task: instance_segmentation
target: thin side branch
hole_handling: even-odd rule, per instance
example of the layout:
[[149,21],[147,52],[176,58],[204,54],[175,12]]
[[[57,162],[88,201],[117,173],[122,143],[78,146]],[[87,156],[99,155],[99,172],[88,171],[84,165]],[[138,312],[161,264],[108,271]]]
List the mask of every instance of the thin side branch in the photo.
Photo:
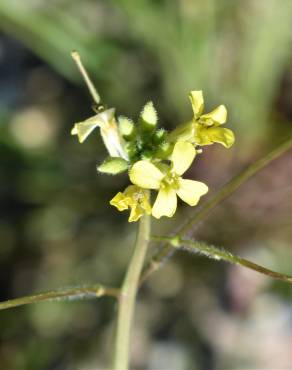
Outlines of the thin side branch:
[[187,220],[180,228],[177,234],[181,236],[183,235],[192,229],[192,227],[203,219],[212,209],[223,201],[236,191],[239,187],[260,171],[274,160],[284,153],[292,148],[292,138],[289,139],[263,157],[250,165],[244,170],[221,188],[218,192],[213,195],[209,201],[205,203],[201,209],[194,215]]
[[49,301],[54,301],[76,299],[94,298],[98,298],[102,296],[106,296],[119,297],[119,290],[115,288],[106,287],[96,283],[96,285],[80,287],[73,288],[61,290],[52,291],[23,297],[9,300],[0,303],[0,310],[2,310],[24,305],[42,302]]
[[[235,177],[225,185],[206,202],[200,209],[200,210],[191,217],[183,224],[179,228],[176,235],[182,237],[186,234],[199,222],[215,207],[232,194],[243,184],[265,167],[272,161],[284,153],[292,148],[292,138],[290,138],[275,149],[257,161],[248,166],[245,170]],[[149,276],[160,268],[168,258],[170,258],[174,252],[173,247],[166,241],[157,251],[153,256],[144,269],[141,278],[141,283],[145,281]]]
[[240,257],[233,254],[225,249],[206,244],[206,243],[189,240],[163,236],[164,237],[153,237],[152,240],[160,242],[163,241],[167,241],[172,248],[185,250],[194,253],[198,253],[215,260],[222,260],[233,264],[242,266],[250,269],[275,279],[290,283],[292,283],[292,276],[284,274],[271,270],[246,259]]

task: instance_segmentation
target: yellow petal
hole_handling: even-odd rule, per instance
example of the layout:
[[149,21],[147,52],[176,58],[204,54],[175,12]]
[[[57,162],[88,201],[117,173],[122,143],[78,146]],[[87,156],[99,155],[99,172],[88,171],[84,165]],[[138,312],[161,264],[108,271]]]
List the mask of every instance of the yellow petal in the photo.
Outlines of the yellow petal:
[[208,192],[208,187],[204,183],[192,180],[183,179],[179,179],[179,189],[176,191],[178,196],[185,202],[191,206],[195,206],[199,201],[200,197]]
[[157,167],[148,161],[143,160],[135,163],[130,170],[129,175],[130,179],[132,183],[145,189],[159,189],[161,181],[164,175]]
[[140,190],[141,189],[137,186],[133,185],[129,185],[124,191],[125,196],[132,197],[134,197],[135,193],[139,192]]
[[203,121],[206,125],[210,126],[214,124],[223,124],[226,122],[227,118],[227,110],[225,106],[224,105],[220,105],[212,111],[210,113],[202,115],[200,118],[200,122]]
[[141,206],[137,204],[136,206],[132,207],[128,221],[130,222],[134,222],[138,221],[141,217],[142,216],[144,215],[144,211]]
[[196,143],[202,146],[205,145],[209,145],[214,143],[215,142],[222,144],[224,147],[229,148],[234,144],[235,139],[234,135],[232,131],[226,128],[216,127],[217,126],[212,127],[208,127],[200,126],[201,127],[197,127],[196,136]]
[[173,169],[176,174],[181,175],[190,167],[195,157],[196,153],[195,147],[191,144],[192,143],[179,141],[175,144],[171,158],[171,160],[173,164]]
[[194,117],[197,118],[201,115],[204,109],[204,100],[202,91],[201,90],[199,91],[191,91],[189,95],[191,101],[192,107],[194,113]]
[[152,209],[152,215],[156,218],[158,219],[163,216],[172,217],[174,214],[176,210],[177,206],[177,198],[175,190],[171,188],[161,188],[158,193],[158,195]]
[[234,144],[235,139],[234,134],[230,129],[224,128],[215,127],[213,128],[212,129],[212,136],[211,136],[213,141],[222,144],[224,147],[229,148]]
[[116,207],[119,211],[122,211],[128,209],[131,202],[131,198],[123,193],[121,192],[120,192],[116,194],[114,198],[111,199],[110,203],[111,205]]

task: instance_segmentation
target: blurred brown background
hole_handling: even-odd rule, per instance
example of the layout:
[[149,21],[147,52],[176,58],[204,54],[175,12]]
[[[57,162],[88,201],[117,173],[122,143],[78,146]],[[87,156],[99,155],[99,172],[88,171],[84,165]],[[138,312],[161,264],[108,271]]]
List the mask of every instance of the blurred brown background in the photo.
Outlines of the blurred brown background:
[[[206,148],[189,175],[208,183],[212,193],[253,161],[266,153],[292,134],[292,1],[288,0],[139,0],[81,1],[69,0],[0,0],[0,202],[0,256],[1,300],[50,289],[94,282],[117,285],[121,282],[132,248],[135,226],[127,224],[127,215],[116,212],[108,203],[115,193],[124,188],[128,180],[124,175],[113,178],[96,174],[96,164],[102,161],[106,153],[97,132],[81,145],[69,134],[73,124],[92,115],[90,97],[70,57],[72,48],[79,51],[105,101],[119,113],[136,119],[143,104],[151,99],[159,112],[160,122],[169,129],[191,117],[191,109],[187,94],[192,89],[204,89],[208,110],[224,102],[229,112],[228,127],[236,132],[236,144],[229,151],[218,145]],[[147,282],[140,293],[133,336],[133,369],[154,370],[231,370],[250,369],[273,370],[292,369],[292,287],[284,283],[275,282],[252,272],[196,256],[178,254]],[[44,303],[0,312],[0,370],[84,370],[105,369],[111,356],[112,330],[115,306],[110,298],[93,301]],[[292,152],[275,161],[215,210],[192,233],[197,238],[221,246],[275,270],[292,274]],[[174,219],[154,222],[154,233],[167,233],[194,209],[181,207]]]

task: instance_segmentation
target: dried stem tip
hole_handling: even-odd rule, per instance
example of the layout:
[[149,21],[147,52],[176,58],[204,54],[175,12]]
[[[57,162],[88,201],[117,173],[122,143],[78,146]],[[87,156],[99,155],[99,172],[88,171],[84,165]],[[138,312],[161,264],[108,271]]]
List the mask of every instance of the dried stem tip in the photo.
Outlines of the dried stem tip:
[[72,58],[76,64],[85,82],[94,101],[98,106],[101,102],[100,96],[99,95],[88,74],[81,60],[80,56],[78,52],[74,50],[71,53]]

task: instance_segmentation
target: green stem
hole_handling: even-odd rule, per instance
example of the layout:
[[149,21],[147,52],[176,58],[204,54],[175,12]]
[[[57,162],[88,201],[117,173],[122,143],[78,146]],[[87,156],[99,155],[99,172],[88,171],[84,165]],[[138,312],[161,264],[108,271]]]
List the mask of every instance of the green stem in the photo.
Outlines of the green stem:
[[149,241],[150,231],[150,216],[145,214],[140,220],[139,228],[135,245],[135,249],[128,268],[121,290],[119,298],[118,314],[115,349],[115,355],[113,369],[116,370],[127,370],[129,366],[129,357],[130,337],[134,313],[135,304],[140,275],[141,273]]
[[76,299],[91,298],[104,296],[108,296],[119,297],[119,289],[113,288],[105,287],[97,283],[96,285],[80,287],[72,288],[64,290],[51,291],[43,293],[32,295],[0,302],[0,310],[2,310],[29,304],[42,302],[47,301],[71,299]]
[[[191,217],[183,224],[179,228],[176,235],[181,237],[191,230],[193,226],[199,222],[216,206],[232,194],[243,184],[262,169],[267,166],[270,162],[277,158],[292,147],[292,138],[290,138],[263,157],[249,166],[225,185],[216,193],[202,206],[200,210]],[[166,242],[153,256],[144,269],[141,279],[141,283],[162,266],[165,260],[169,258],[174,252],[173,248]]]
[[150,239],[156,242],[163,242],[167,241],[169,245],[173,248],[178,249],[183,249],[193,253],[199,253],[216,260],[222,260],[236,265],[240,265],[253,270],[270,277],[276,279],[287,282],[292,283],[292,276],[276,272],[272,270],[266,268],[253,262],[235,255],[223,249],[201,242],[194,241],[186,239],[181,239],[177,237],[158,236],[158,237],[155,236]]
[[288,150],[292,148],[292,138],[289,139],[263,157],[258,160],[250,165],[244,170],[239,174],[232,179],[226,184],[216,193],[213,196],[210,200],[206,202],[202,208],[193,216],[188,219],[179,229],[178,234],[181,236],[191,230],[193,226],[203,219],[209,212],[212,209],[228,197],[233,193],[243,184],[262,169],[267,166],[270,162],[277,158],[281,155]]

